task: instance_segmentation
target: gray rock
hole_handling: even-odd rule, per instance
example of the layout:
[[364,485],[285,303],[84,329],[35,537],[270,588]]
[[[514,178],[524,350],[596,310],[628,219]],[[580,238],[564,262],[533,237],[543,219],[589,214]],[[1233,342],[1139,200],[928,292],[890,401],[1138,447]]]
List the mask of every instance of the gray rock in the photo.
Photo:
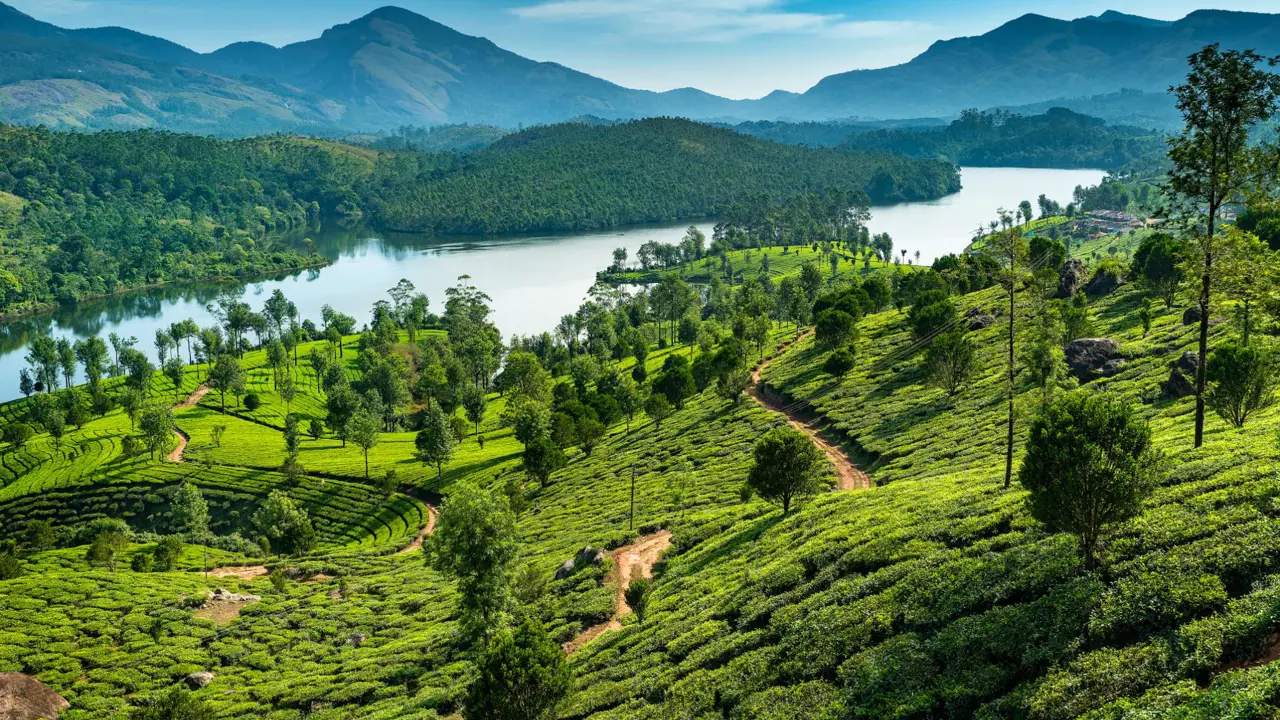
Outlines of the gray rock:
[[1198,306],[1193,305],[1187,308],[1184,312],[1182,322],[1184,326],[1198,323],[1201,318],[1201,312]]
[[63,710],[69,707],[69,702],[46,685],[32,677],[19,673],[2,672],[0,676],[0,717],[4,720],[53,720]]
[[1073,374],[1082,381],[1087,381],[1101,377],[1106,377],[1117,374],[1127,364],[1124,359],[1116,357],[1119,347],[1117,342],[1109,338],[1081,338],[1068,343],[1064,348],[1066,361]]
[[605,554],[603,550],[587,546],[577,552],[574,558],[565,561],[556,571],[555,579],[563,579],[568,577],[578,570],[588,566],[600,564],[603,560]]
[[1182,356],[1172,365],[1169,378],[1162,385],[1162,391],[1167,397],[1176,398],[1188,397],[1195,394],[1195,378],[1198,368],[1198,355],[1193,352],[1184,352]]
[[367,639],[366,634],[359,632],[352,634],[348,639],[348,644],[355,647],[359,647],[365,643]]
[[215,676],[212,672],[206,671],[199,671],[188,674],[183,681],[191,690],[197,690],[206,686],[214,680]]
[[1069,298],[1074,296],[1084,283],[1087,277],[1083,261],[1077,258],[1070,258],[1060,267],[1057,294],[1057,298]]
[[982,314],[971,317],[967,328],[971,331],[983,329],[995,323],[996,319],[993,315],[987,314]]
[[1123,279],[1110,273],[1101,272],[1096,274],[1085,289],[1086,294],[1093,296],[1099,296],[1109,294],[1119,287],[1124,284]]

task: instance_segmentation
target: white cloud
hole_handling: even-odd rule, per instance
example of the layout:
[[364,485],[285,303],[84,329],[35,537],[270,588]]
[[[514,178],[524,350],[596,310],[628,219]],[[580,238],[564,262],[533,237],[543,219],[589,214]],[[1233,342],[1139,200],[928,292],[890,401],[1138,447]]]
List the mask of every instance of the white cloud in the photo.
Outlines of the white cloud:
[[845,38],[870,38],[887,37],[919,29],[917,23],[888,21],[853,21],[845,15],[787,11],[784,0],[547,0],[536,4],[513,8],[511,12],[523,18],[565,22],[607,22],[635,34],[712,42],[722,42],[769,34],[809,34]]

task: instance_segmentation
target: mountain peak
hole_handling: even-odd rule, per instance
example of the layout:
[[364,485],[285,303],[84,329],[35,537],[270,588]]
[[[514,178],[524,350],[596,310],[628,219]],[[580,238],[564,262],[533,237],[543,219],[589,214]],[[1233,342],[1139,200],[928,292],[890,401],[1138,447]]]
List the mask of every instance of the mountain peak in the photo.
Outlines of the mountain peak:
[[1173,21],[1162,20],[1110,10],[1106,10],[1099,15],[1080,18],[1082,20],[1090,20],[1105,23],[1122,23],[1150,27],[1166,27],[1172,25]]

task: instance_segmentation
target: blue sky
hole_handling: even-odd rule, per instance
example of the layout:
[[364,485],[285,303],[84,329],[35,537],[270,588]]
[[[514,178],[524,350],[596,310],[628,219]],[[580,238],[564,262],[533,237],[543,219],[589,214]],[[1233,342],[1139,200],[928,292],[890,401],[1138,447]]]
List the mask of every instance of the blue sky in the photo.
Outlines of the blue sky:
[[484,36],[503,47],[538,60],[555,61],[627,86],[658,90],[692,86],[732,98],[758,97],[776,89],[803,91],[826,75],[851,69],[880,67],[905,62],[938,39],[979,34],[1028,11],[1070,19],[1111,9],[1172,20],[1200,7],[1277,12],[1276,0],[1237,0],[1227,3],[1174,0],[842,0],[4,0],[41,20],[68,27],[120,25],[173,40],[199,51],[209,51],[238,40],[255,40],[280,45],[315,37],[326,28],[357,17],[383,4],[397,4],[472,35]]

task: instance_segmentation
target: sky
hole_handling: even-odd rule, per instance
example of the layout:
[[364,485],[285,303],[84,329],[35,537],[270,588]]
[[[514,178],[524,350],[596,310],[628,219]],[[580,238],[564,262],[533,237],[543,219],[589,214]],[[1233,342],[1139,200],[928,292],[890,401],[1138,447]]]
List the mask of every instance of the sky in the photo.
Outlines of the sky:
[[694,87],[731,98],[755,98],[777,89],[802,92],[827,75],[855,69],[884,67],[908,61],[938,39],[981,34],[1027,11],[1067,19],[1114,10],[1164,19],[1177,19],[1198,8],[1277,12],[1277,0],[1237,0],[1225,3],[1177,0],[716,0],[3,0],[31,16],[65,27],[122,26],[171,40],[205,53],[235,41],[250,40],[280,45],[316,37],[327,28],[356,18],[382,5],[397,4],[468,34],[486,37],[501,47],[537,60],[557,62],[629,87],[655,90]]

